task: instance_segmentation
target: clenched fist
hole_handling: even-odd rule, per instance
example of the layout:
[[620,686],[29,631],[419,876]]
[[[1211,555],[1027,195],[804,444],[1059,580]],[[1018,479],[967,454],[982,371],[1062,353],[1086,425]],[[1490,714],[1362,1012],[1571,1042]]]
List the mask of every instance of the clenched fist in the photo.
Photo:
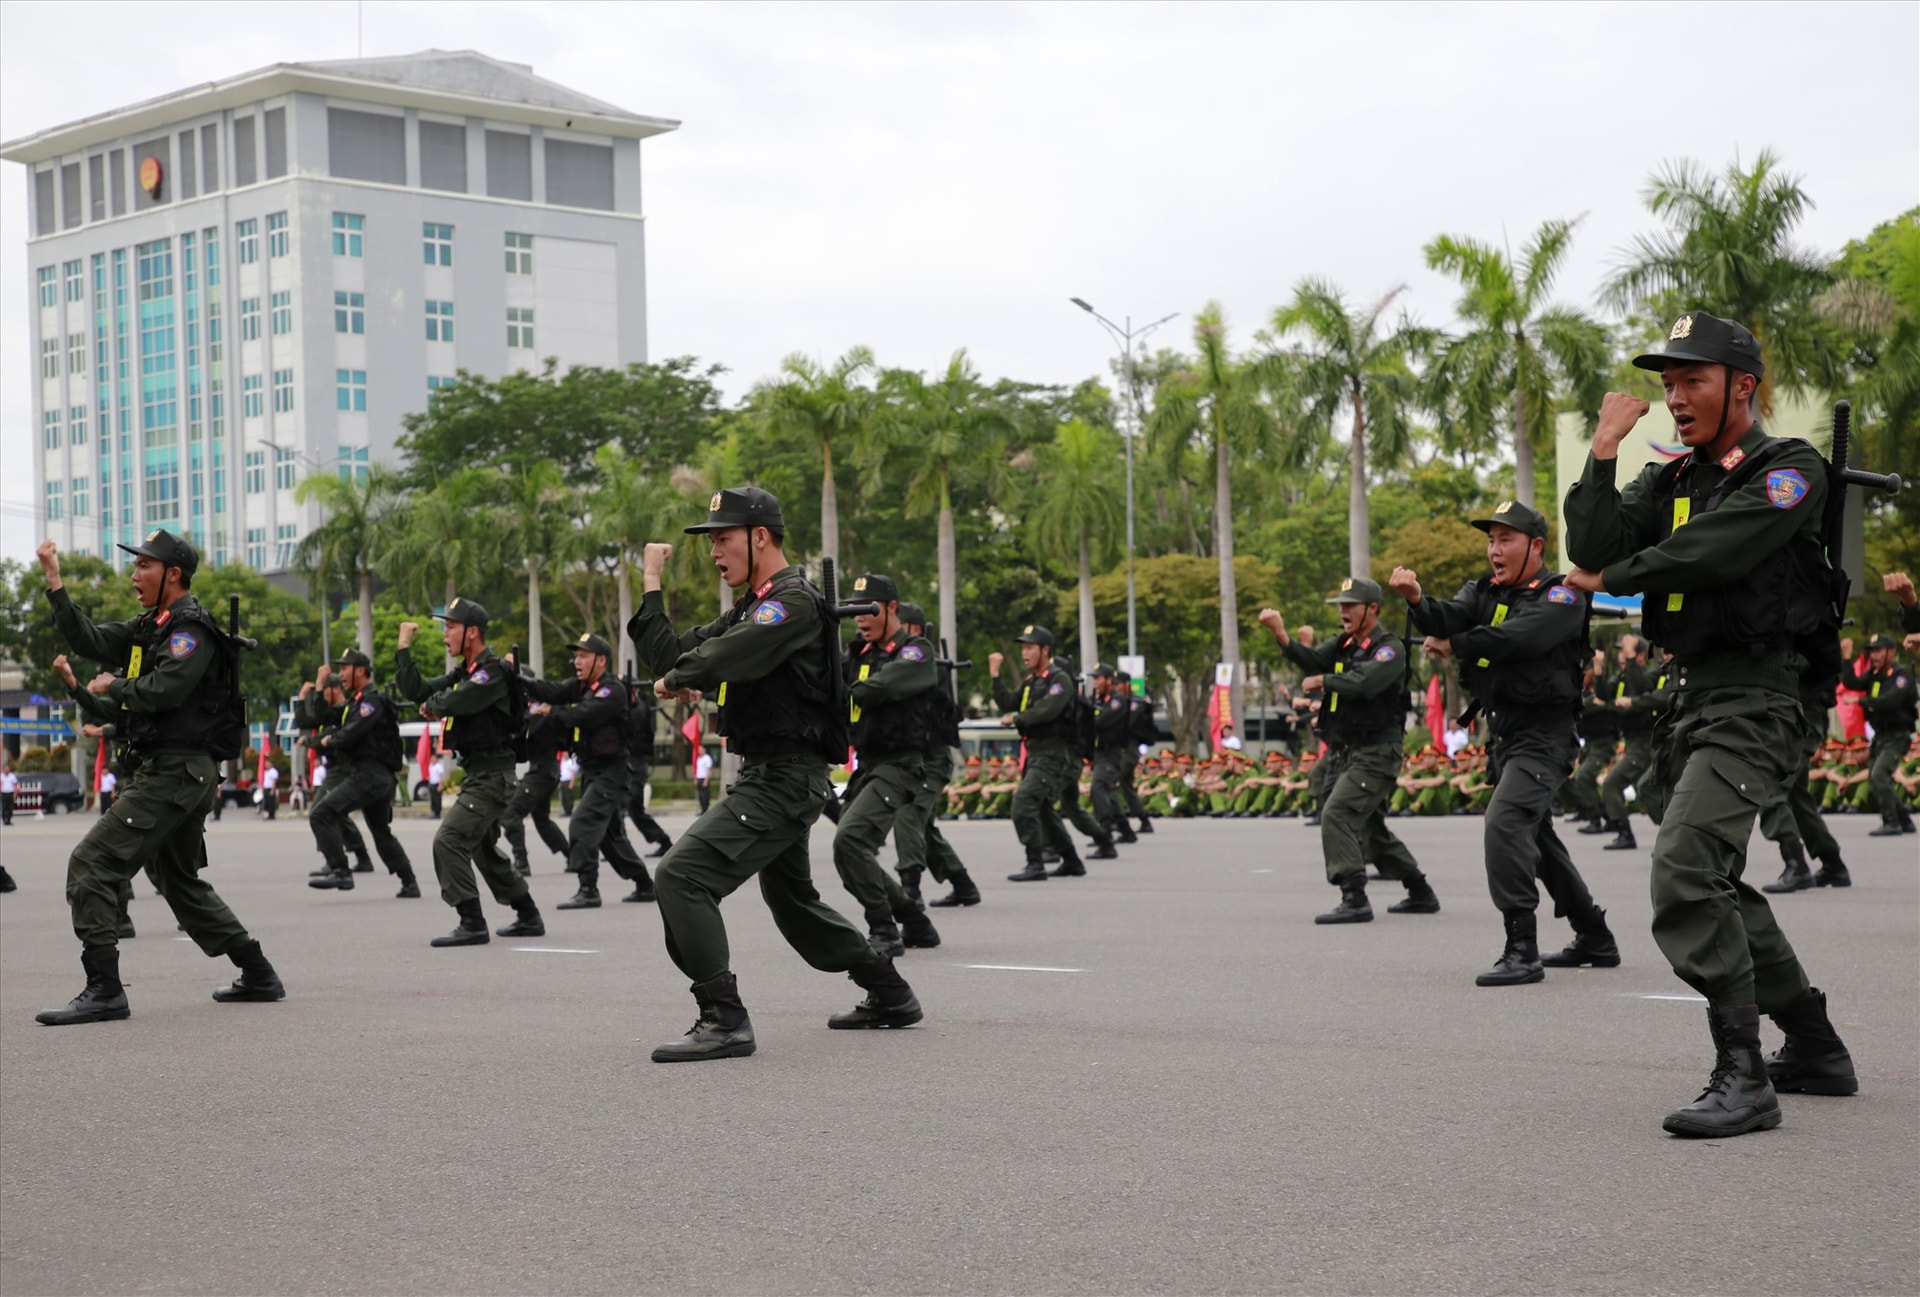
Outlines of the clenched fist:
[[1005,655],[997,651],[988,655],[988,664],[990,676],[997,678],[1005,660]]
[[404,649],[409,648],[414,638],[420,629],[419,623],[411,621],[403,621],[399,628],[398,647]]
[[1276,609],[1268,607],[1260,611],[1257,620],[1268,629],[1278,643],[1284,646],[1289,643],[1290,638],[1287,631],[1282,614]]
[[57,544],[49,538],[42,541],[36,549],[36,556],[42,568],[47,587],[50,591],[61,588],[61,580]]
[[645,574],[656,578],[663,575],[668,561],[672,555],[674,546],[670,543],[650,542],[643,547],[643,570]]
[[1592,444],[1593,456],[1598,459],[1617,458],[1618,447],[1650,409],[1650,402],[1628,393],[1613,391],[1607,393],[1603,399]]
[[1403,566],[1395,566],[1389,578],[1388,585],[1407,600],[1411,604],[1418,604],[1423,596],[1422,588],[1414,571]]

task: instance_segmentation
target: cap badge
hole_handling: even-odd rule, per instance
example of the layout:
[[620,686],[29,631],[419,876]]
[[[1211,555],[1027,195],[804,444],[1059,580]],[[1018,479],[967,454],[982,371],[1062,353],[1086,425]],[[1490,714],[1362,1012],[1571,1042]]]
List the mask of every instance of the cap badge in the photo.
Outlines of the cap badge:
[[146,538],[147,543],[153,542],[158,536],[162,534],[159,528],[149,532]]
[[1511,500],[1503,500],[1499,504],[1495,511],[1495,515],[1509,513],[1513,511],[1515,502]]
[[1030,624],[1023,627],[1022,632],[1023,635],[1031,634],[1035,628]]
[[720,510],[722,502],[722,492],[716,491],[710,499],[709,508],[710,513],[717,512]]
[[864,591],[867,587],[867,579],[864,577],[859,577],[854,583],[853,589],[857,592]]
[[1352,577],[1347,577],[1343,579],[1339,588],[1342,592],[1352,589],[1354,583]]
[[1672,327],[1669,336],[1669,340],[1680,340],[1689,338],[1692,330],[1694,318],[1691,313],[1678,318]]
[[584,644],[588,642],[591,637],[590,633],[583,633],[579,640],[580,643]]

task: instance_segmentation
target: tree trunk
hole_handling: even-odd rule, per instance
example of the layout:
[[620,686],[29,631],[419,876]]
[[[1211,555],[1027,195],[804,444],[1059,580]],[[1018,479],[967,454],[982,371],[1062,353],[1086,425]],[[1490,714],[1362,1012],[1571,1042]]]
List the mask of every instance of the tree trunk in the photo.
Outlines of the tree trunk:
[[627,627],[634,614],[630,563],[631,548],[623,542],[620,549],[617,577],[618,607],[618,621],[612,643],[615,649],[615,657],[610,669],[624,676],[627,672],[624,663],[633,663],[634,653],[627,639]]
[[1093,577],[1087,528],[1083,525],[1079,530],[1078,561],[1078,597],[1080,664],[1080,674],[1083,678],[1098,664],[1097,643],[1093,589]]
[[823,447],[823,460],[824,468],[821,501],[822,556],[833,558],[838,567],[840,556],[836,482],[835,484],[831,442],[824,442]]
[[529,560],[527,564],[528,584],[528,664],[536,677],[544,678],[544,665],[540,576],[538,566]]
[[1367,488],[1366,423],[1362,396],[1356,383],[1352,396],[1354,410],[1350,449],[1349,558],[1350,576],[1361,578],[1370,577],[1370,511]]
[[1225,435],[1216,431],[1215,442],[1216,474],[1215,527],[1219,572],[1221,659],[1230,667],[1229,715],[1221,719],[1232,724],[1238,734],[1244,711],[1244,675],[1241,667],[1232,521],[1231,456]]
[[372,574],[369,568],[362,566],[359,571],[358,643],[360,651],[371,658],[374,651],[374,635],[372,605]]
[[954,516],[947,482],[942,480],[937,530],[937,550],[939,619],[936,631],[949,650],[946,656],[952,657],[959,653],[959,630],[957,624],[957,552]]
[[1515,446],[1516,500],[1530,507],[1535,507],[1535,455],[1525,417],[1523,394],[1517,389],[1513,399],[1512,419]]

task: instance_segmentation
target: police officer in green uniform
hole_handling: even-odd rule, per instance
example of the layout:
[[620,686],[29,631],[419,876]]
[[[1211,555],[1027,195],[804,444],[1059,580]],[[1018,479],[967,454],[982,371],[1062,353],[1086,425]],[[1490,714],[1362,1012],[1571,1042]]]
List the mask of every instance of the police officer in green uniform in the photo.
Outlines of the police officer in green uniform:
[[1026,858],[1025,869],[1009,876],[1010,881],[1042,881],[1049,876],[1041,855],[1050,846],[1060,854],[1061,863],[1051,876],[1084,876],[1086,869],[1058,813],[1057,802],[1068,779],[1077,781],[1079,762],[1073,753],[1075,684],[1071,676],[1053,660],[1051,631],[1043,626],[1027,625],[1017,637],[1027,675],[1018,692],[1000,678],[1005,656],[997,652],[989,655],[992,698],[1002,710],[1001,726],[1019,729],[1027,751],[1019,788],[1012,798],[1011,816]]
[[417,704],[423,717],[441,720],[443,741],[457,753],[464,776],[452,806],[446,810],[433,842],[434,862],[443,900],[457,911],[460,922],[453,931],[430,942],[436,948],[484,944],[490,940],[474,874],[476,866],[498,903],[513,906],[518,918],[497,933],[510,938],[545,936],[544,922],[525,881],[499,847],[500,825],[512,796],[515,770],[514,737],[522,723],[508,679],[514,668],[495,655],[484,640],[489,617],[483,605],[458,596],[433,618],[442,621],[445,653],[456,660],[453,670],[428,680],[411,657],[411,645],[420,628],[416,622],[401,623],[395,672],[397,691]]
[[1910,746],[1916,725],[1916,687],[1913,673],[1897,661],[1900,644],[1889,635],[1875,635],[1867,644],[1869,668],[1863,675],[1854,668],[1851,640],[1842,643],[1843,670],[1840,679],[1841,686],[1862,694],[1861,705],[1873,733],[1869,755],[1870,769],[1869,787],[1883,822],[1868,835],[1879,837],[1916,833],[1912,814],[1892,777]]
[[625,818],[630,776],[628,757],[631,706],[626,684],[610,673],[611,647],[603,637],[586,631],[571,646],[575,679],[562,683],[522,677],[535,716],[551,716],[562,740],[580,762],[582,787],[569,822],[568,870],[577,875],[577,892],[555,908],[566,910],[602,907],[598,885],[598,861],[603,852],[617,874],[645,892],[653,891],[650,875],[626,835]]
[[857,758],[856,769],[841,800],[843,807],[833,841],[833,860],[845,887],[861,905],[872,946],[880,953],[897,958],[907,947],[936,948],[941,940],[918,900],[908,896],[902,884],[879,865],[878,852],[897,819],[921,795],[926,751],[941,738],[940,682],[934,647],[924,637],[911,633],[900,622],[897,586],[890,576],[869,573],[853,582],[851,603],[877,605],[878,613],[862,613],[854,617],[860,636],[843,663],[848,685],[850,726]]
[[[1120,829],[1125,830],[1127,815],[1138,819],[1137,833],[1142,835],[1154,832],[1150,818],[1137,789],[1136,783],[1142,748],[1150,748],[1158,738],[1151,699],[1134,694],[1130,672],[1118,671],[1115,675],[1115,689],[1129,701],[1130,716],[1129,729],[1130,742],[1124,755],[1120,792],[1124,807]],[[1134,835],[1123,832],[1117,836],[1122,843],[1137,840]]]
[[[1762,835],[1778,844],[1784,864],[1781,878],[1762,887],[1763,893],[1784,894],[1815,887],[1851,887],[1851,879],[1836,839],[1825,824],[1820,808],[1809,788],[1809,769],[1828,739],[1829,713],[1834,705],[1841,664],[1837,656],[1809,661],[1802,671],[1800,689],[1803,723],[1798,738],[1798,760],[1792,762],[1782,784],[1783,800],[1763,808],[1759,817]],[[1817,874],[1810,871],[1806,856],[1809,849],[1822,864]]]
[[[1389,582],[1409,603],[1413,624],[1428,636],[1425,647],[1433,654],[1458,658],[1463,683],[1487,714],[1494,791],[1485,813],[1484,844],[1489,890],[1506,927],[1506,946],[1495,965],[1476,979],[1479,986],[1520,985],[1544,980],[1544,967],[1619,966],[1617,943],[1553,825],[1554,798],[1573,768],[1577,746],[1574,725],[1590,655],[1588,637],[1589,599],[1568,587],[1543,561],[1548,527],[1545,516],[1525,503],[1508,500],[1471,525],[1488,533],[1489,575],[1466,584],[1452,601],[1425,598],[1414,571],[1396,567]],[[1542,885],[1575,931],[1574,942],[1543,961],[1538,950],[1536,912]]]
[[120,709],[116,730],[131,769],[111,809],[103,814],[70,856],[66,889],[87,985],[66,1007],[37,1014],[42,1025],[70,1025],[128,1018],[131,1014],[119,973],[120,888],[144,865],[188,937],[209,957],[225,954],[241,971],[232,983],[213,992],[216,1002],[278,1001],[286,996],[283,984],[261,949],[201,874],[205,866],[204,825],[218,790],[217,756],[236,756],[244,739],[244,717],[234,696],[237,651],[189,591],[199,558],[190,543],[156,529],[138,547],[118,546],[136,558],[131,581],[144,613],[131,620],[99,624],[73,605],[62,581],[55,542],[46,539],[37,550],[56,627],[76,654],[115,669],[95,675],[86,689]]
[[[342,724],[346,701],[343,683],[332,662],[323,665],[314,680],[304,682],[292,708],[292,720],[308,749],[310,762],[320,759],[319,739]],[[352,873],[371,873],[375,871],[365,841],[350,817],[338,821],[342,842],[354,861]],[[309,820],[334,786],[326,781],[312,788],[309,803]],[[333,879],[334,871],[325,861],[323,852],[323,864],[309,874],[309,879]],[[326,773],[330,776],[338,772],[335,766],[328,765]],[[216,816],[218,820],[219,803],[216,799]]]
[[1316,917],[1316,924],[1369,923],[1374,916],[1366,894],[1366,864],[1373,863],[1385,878],[1402,882],[1408,894],[1388,912],[1422,914],[1437,913],[1441,904],[1408,848],[1386,826],[1385,815],[1402,762],[1407,705],[1408,660],[1404,641],[1380,624],[1381,588],[1371,579],[1349,576],[1329,602],[1338,605],[1343,634],[1310,648],[1291,636],[1278,609],[1264,608],[1259,615],[1287,658],[1307,673],[1302,689],[1322,692],[1321,731],[1331,750],[1320,764],[1337,766],[1320,807],[1320,828],[1327,880],[1342,891],[1336,909]]
[[1611,701],[1620,714],[1620,729],[1623,741],[1622,750],[1609,771],[1601,788],[1605,826],[1617,835],[1602,848],[1606,850],[1628,850],[1638,848],[1625,798],[1625,789],[1637,786],[1652,763],[1652,733],[1657,717],[1653,698],[1654,678],[1647,661],[1647,644],[1638,635],[1623,635],[1618,648],[1618,674],[1612,679]]
[[[1624,392],[1604,398],[1586,467],[1565,500],[1572,585],[1591,593],[1644,593],[1643,620],[1648,636],[1671,652],[1671,702],[1655,735],[1665,808],[1652,856],[1653,935],[1678,975],[1706,998],[1717,1059],[1704,1093],[1662,1123],[1671,1134],[1701,1137],[1735,1135],[1780,1124],[1777,1088],[1825,1095],[1857,1091],[1853,1064],[1763,894],[1744,880],[1747,846],[1757,812],[1779,798],[1781,784],[1801,755],[1801,672],[1812,656],[1837,651],[1820,536],[1829,473],[1819,453],[1802,440],[1772,438],[1759,427],[1754,403],[1764,364],[1753,336],[1740,324],[1698,311],[1679,317],[1662,349],[1636,356],[1634,365],[1659,372],[1676,433],[1692,453],[1670,463],[1648,465],[1623,491],[1616,483],[1618,449],[1650,405]],[[1787,1034],[1783,1050],[1761,1059],[1759,1014],[1768,1013]]]
[[[950,893],[927,904],[938,907],[976,906],[982,899],[977,886],[937,823],[947,806],[947,787],[954,773],[953,754],[961,745],[958,724],[962,715],[952,693],[951,662],[942,662],[935,698],[940,713],[937,734],[926,751],[921,785],[912,803],[897,814],[894,826],[897,873],[910,900],[921,901],[920,880],[923,870],[936,882],[951,884]],[[908,631],[936,643],[920,606],[902,601],[899,619]]]
[[409,900],[421,895],[409,857],[391,828],[398,771],[404,767],[397,710],[393,702],[371,683],[371,658],[355,649],[337,659],[344,697],[337,724],[318,736],[315,743],[328,760],[328,777],[309,814],[309,823],[327,865],[328,876],[309,880],[310,887],[352,890],[354,883],[347,856],[347,842],[342,831],[351,812],[360,811],[384,865],[402,884],[395,897]]
[[1620,733],[1620,711],[1610,701],[1614,689],[1611,679],[1604,670],[1604,652],[1595,651],[1589,670],[1589,678],[1576,728],[1582,747],[1573,775],[1567,785],[1567,795],[1574,807],[1566,822],[1580,824],[1580,834],[1597,834],[1605,831],[1605,818],[1600,792],[1600,784],[1608,764],[1614,757]]
[[[646,803],[647,789],[655,754],[654,700],[649,690],[634,688],[635,700],[630,715],[628,755],[629,781],[628,815],[642,836],[654,849],[646,854],[647,858],[662,858],[672,846],[672,838],[649,812]],[[622,899],[626,901],[653,901],[651,881],[647,886]]]
[[508,806],[502,826],[516,869],[523,877],[532,874],[524,823],[531,818],[538,836],[551,853],[565,857],[569,855],[568,840],[551,818],[552,799],[559,786],[558,748],[563,744],[560,732],[550,716],[529,717],[526,722],[526,746],[529,756],[528,768],[520,777]]
[[667,613],[661,586],[671,545],[648,543],[643,554],[643,604],[627,628],[641,666],[657,675],[652,688],[656,699],[715,694],[718,731],[741,761],[739,777],[719,801],[678,838],[659,867],[656,883],[668,954],[689,980],[700,1013],[686,1035],[653,1050],[656,1062],[694,1061],[752,1054],[756,1041],[734,974],[719,902],[754,875],[785,940],[815,969],[847,973],[868,995],[855,1009],[828,1019],[834,1029],[906,1027],[922,1019],[922,1008],[890,959],[875,952],[861,932],[821,899],[809,872],[808,835],[831,794],[827,766],[844,760],[848,738],[844,684],[834,673],[836,625],[821,595],[783,554],[785,524],[777,498],[762,489],[744,486],[714,493],[706,521],[686,531],[710,536],[710,553],[724,581],[742,592],[729,612],[709,623],[678,633]]
[[1093,672],[1094,689],[1095,741],[1091,797],[1094,818],[1104,832],[1124,842],[1138,841],[1124,815],[1119,796],[1119,789],[1125,775],[1127,756],[1138,752],[1131,735],[1132,710],[1130,697],[1116,688],[1115,668],[1103,663],[1096,666]]

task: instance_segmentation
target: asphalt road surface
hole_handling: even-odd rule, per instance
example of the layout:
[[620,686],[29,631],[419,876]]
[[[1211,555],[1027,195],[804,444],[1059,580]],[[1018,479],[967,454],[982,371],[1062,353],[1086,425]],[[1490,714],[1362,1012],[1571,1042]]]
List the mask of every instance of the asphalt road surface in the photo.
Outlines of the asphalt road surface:
[[[1603,853],[1596,837],[1570,838],[1627,956],[1619,970],[1560,972],[1529,988],[1475,988],[1502,941],[1483,883],[1480,819],[1395,820],[1444,899],[1439,916],[1387,916],[1396,888],[1375,883],[1375,923],[1315,928],[1311,915],[1332,905],[1314,833],[1295,820],[1160,821],[1160,831],[1082,879],[1008,885],[1019,854],[1006,822],[944,826],[987,892],[981,907],[934,912],[946,943],[901,961],[928,1014],[908,1032],[831,1033],[825,1018],[860,998],[846,978],[813,972],[782,943],[751,887],[725,908],[761,1052],[749,1059],[660,1067],[647,1052],[691,1023],[695,1006],[664,952],[653,906],[555,912],[572,887],[556,856],[535,856],[547,938],[431,950],[454,916],[432,893],[428,822],[400,825],[430,895],[401,902],[383,873],[343,896],[303,885],[316,857],[304,822],[231,816],[210,827],[211,878],[280,969],[290,996],[276,1005],[215,1005],[208,993],[235,971],[187,943],[143,878],[122,960],[132,1019],[58,1030],[32,1022],[83,984],[62,894],[65,856],[89,818],[25,819],[0,832],[0,852],[21,889],[0,899],[0,1292],[39,1293],[1916,1293],[1920,1275],[1920,839],[1868,839],[1869,816],[1833,819],[1857,886],[1785,897],[1777,905],[1857,1062],[1863,1093],[1848,1100],[1785,1095],[1783,1127],[1719,1143],[1670,1139],[1659,1120],[1699,1092],[1712,1061],[1703,1005],[1670,973],[1649,936],[1648,851]],[[823,894],[857,913],[832,873],[825,822],[813,842]],[[1754,873],[1778,873],[1773,847],[1756,839]],[[1570,935],[1542,912],[1543,945]]]

